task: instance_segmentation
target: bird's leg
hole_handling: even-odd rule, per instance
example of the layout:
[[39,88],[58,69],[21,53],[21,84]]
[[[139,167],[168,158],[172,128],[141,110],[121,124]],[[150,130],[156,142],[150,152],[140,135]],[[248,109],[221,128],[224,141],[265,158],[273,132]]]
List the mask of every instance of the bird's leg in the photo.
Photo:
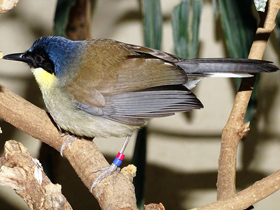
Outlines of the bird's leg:
[[66,145],[68,145],[68,148],[71,149],[71,145],[76,139],[77,141],[77,137],[73,136],[70,135],[66,133],[63,133],[59,136],[62,137],[66,135],[68,135],[62,145],[60,151],[61,156],[63,156],[63,152],[65,149]]
[[128,144],[131,137],[132,136],[127,136],[120,151],[116,157],[111,165],[107,167],[101,168],[100,168],[93,170],[93,173],[95,173],[99,171],[103,171],[95,180],[92,185],[90,190],[92,193],[92,191],[97,184],[98,184],[105,178],[113,172],[118,169],[118,168],[122,163],[123,158],[124,160],[125,155],[123,154]]

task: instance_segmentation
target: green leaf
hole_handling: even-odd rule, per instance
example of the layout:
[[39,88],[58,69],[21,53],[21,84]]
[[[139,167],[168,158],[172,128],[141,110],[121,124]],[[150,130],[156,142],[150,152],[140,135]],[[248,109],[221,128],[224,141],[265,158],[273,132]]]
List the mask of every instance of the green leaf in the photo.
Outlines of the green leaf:
[[69,14],[71,9],[74,5],[75,4],[75,0],[58,0],[57,3],[55,15],[54,21],[54,25],[53,34],[56,36],[61,36],[66,37],[66,28],[68,21]]
[[203,4],[202,1],[194,0],[183,0],[179,5],[174,8],[173,13],[172,25],[173,29],[173,34],[175,54],[183,58],[192,58],[197,57],[198,48],[199,42],[199,29],[201,12]]
[[222,0],[218,0],[219,4],[218,8],[221,20],[222,27],[224,32],[227,50],[228,50],[230,57],[239,58],[247,58],[252,43],[254,38],[257,27],[257,22],[253,14],[252,9],[252,5],[250,0],[228,0],[226,1]]
[[[230,57],[239,58],[247,58],[254,38],[257,27],[257,22],[253,14],[252,9],[252,2],[249,0],[229,0],[225,1],[223,0],[219,0],[218,11],[220,15],[221,22],[225,37],[225,41],[228,52]],[[246,112],[245,121],[252,121],[254,118],[254,113],[256,112],[257,102],[257,94],[254,88],[254,90]],[[236,84],[240,84],[241,79],[236,79]]]
[[192,10],[193,14],[192,21],[192,41],[191,39],[192,47],[188,50],[194,53],[191,54],[191,58],[197,57],[198,48],[199,44],[199,32],[200,20],[203,3],[202,1],[192,0]]
[[157,49],[161,49],[162,33],[162,18],[160,1],[158,0],[142,0],[143,11],[144,31],[144,40],[145,46]]

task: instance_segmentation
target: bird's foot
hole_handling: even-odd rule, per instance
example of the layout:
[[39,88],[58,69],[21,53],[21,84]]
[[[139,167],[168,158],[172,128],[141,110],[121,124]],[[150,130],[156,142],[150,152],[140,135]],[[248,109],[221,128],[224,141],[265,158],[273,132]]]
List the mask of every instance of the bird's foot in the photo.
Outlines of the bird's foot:
[[124,160],[125,155],[120,152],[118,154],[111,165],[108,167],[100,168],[93,170],[93,173],[95,173],[99,171],[103,171],[95,180],[92,185],[90,191],[92,192],[95,186],[98,184],[105,178],[114,172],[115,170],[120,171],[120,168],[118,168],[122,163],[123,158]]
[[[67,136],[61,147],[60,152],[61,156],[63,156],[63,152],[65,149],[67,144],[68,146],[68,148],[71,149],[71,144],[78,139],[77,138],[77,137],[69,135],[70,136]],[[68,134],[63,133],[59,136],[62,137],[64,136]]]
[[100,168],[93,170],[93,173],[95,173],[99,171],[103,171],[95,180],[92,185],[90,191],[92,192],[95,187],[105,178],[114,172],[115,170],[120,171],[120,167],[119,169],[118,166],[113,163],[110,166],[102,168]]

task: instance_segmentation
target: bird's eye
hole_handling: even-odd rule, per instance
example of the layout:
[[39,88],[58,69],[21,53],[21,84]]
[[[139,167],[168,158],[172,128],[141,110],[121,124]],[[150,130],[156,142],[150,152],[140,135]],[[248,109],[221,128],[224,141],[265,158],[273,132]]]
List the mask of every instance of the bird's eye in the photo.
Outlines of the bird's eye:
[[35,58],[34,58],[36,63],[41,63],[45,60],[44,59],[41,55],[36,55]]

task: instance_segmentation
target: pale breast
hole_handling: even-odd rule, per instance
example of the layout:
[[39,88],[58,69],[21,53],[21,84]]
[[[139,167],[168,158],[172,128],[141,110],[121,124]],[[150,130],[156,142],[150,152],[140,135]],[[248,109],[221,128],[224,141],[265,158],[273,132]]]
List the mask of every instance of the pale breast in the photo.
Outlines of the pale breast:
[[87,113],[77,108],[74,104],[71,98],[64,93],[62,89],[56,88],[52,88],[48,89],[41,89],[46,107],[54,120],[60,128],[64,130],[79,136],[96,137],[107,137],[111,136],[120,137],[130,135],[132,134],[134,130],[139,129],[139,126],[133,126],[124,124],[104,118],[101,116],[95,116]]

